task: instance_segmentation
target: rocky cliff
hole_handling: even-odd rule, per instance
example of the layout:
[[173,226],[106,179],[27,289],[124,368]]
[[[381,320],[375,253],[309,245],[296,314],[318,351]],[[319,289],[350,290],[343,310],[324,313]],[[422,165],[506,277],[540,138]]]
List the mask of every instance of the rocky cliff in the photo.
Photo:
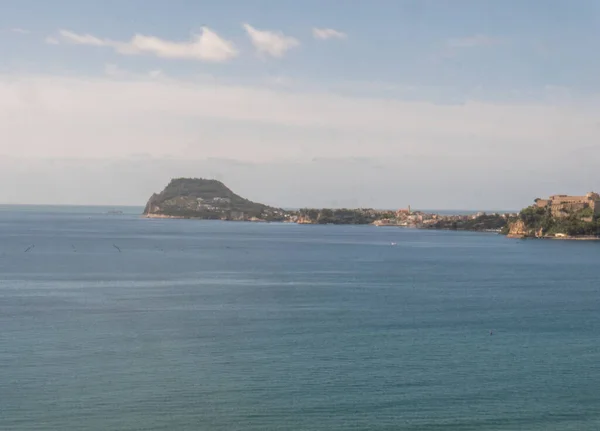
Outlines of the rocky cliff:
[[143,214],[147,217],[166,218],[186,218],[259,221],[283,221],[287,215],[285,211],[262,204],[253,202],[236,194],[219,181],[215,180],[196,178],[180,178],[171,180],[162,192],[153,194],[148,201]]
[[534,227],[528,227],[524,221],[519,219],[509,224],[509,227],[507,237],[512,238],[540,237],[544,236],[542,227],[536,230]]

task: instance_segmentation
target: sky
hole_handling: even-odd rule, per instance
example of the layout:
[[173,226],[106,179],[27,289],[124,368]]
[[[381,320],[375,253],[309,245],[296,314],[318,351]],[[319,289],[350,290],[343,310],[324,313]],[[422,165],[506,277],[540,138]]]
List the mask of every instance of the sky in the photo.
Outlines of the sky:
[[55,204],[144,205],[150,194],[161,190],[171,178],[186,176],[219,179],[243,197],[281,207],[356,207],[514,210],[530,204],[534,198],[557,193],[581,194],[600,189],[600,55],[600,2],[593,0],[489,0],[377,0],[365,1],[319,0],[219,0],[102,0],[3,0],[0,18],[0,182],[0,204]]

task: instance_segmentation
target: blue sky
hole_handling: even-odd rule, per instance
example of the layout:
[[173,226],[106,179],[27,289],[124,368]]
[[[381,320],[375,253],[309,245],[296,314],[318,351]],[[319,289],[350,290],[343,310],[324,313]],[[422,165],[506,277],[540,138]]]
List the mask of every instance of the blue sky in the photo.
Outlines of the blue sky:
[[[413,207],[482,208],[517,208],[528,204],[532,197],[550,193],[582,193],[600,187],[593,171],[600,159],[598,105],[600,62],[596,47],[600,34],[600,1],[413,1],[391,0],[357,1],[164,1],[146,0],[62,1],[10,0],[3,2],[0,18],[0,115],[0,164],[8,181],[20,180],[25,172],[51,179],[45,192],[26,184],[18,191],[0,192],[0,203],[141,203],[173,175],[217,176],[249,197],[287,206],[351,204],[390,207],[412,203]],[[102,179],[103,171],[90,166],[103,166],[124,185],[116,194],[109,183],[91,198],[85,191],[95,178],[66,194],[64,188],[82,166]],[[146,181],[131,180],[124,165],[144,166]],[[318,177],[330,186],[308,182],[298,189],[298,175]],[[194,160],[199,171],[193,173],[189,161]]]
[[[30,37],[4,36],[0,42],[3,66],[26,68],[30,71],[69,70],[82,73],[98,73],[105,62],[119,62],[132,68],[156,67],[176,73],[205,73],[229,76],[243,75],[286,74],[315,84],[334,83],[340,80],[394,83],[403,86],[450,87],[485,98],[502,97],[506,90],[532,97],[543,93],[546,86],[565,86],[579,92],[593,91],[600,69],[600,59],[594,53],[600,32],[600,4],[594,0],[562,1],[504,1],[420,1],[381,0],[370,2],[314,1],[208,1],[106,0],[101,2],[81,0],[42,2],[38,0],[4,1],[0,24],[3,30],[21,28],[31,32]],[[179,61],[168,64],[152,58],[120,58],[107,50],[71,49],[51,49],[40,44],[42,38],[60,29],[126,41],[135,33],[152,35],[168,40],[184,40],[205,25],[240,46],[242,54],[226,67]],[[301,47],[276,63],[256,62],[241,23],[246,22],[258,28],[281,30],[304,41]],[[346,44],[323,44],[311,39],[312,27],[341,29],[350,36]],[[473,39],[473,45],[451,49],[447,44],[455,39]],[[490,40],[476,41],[477,36],[484,36]]]

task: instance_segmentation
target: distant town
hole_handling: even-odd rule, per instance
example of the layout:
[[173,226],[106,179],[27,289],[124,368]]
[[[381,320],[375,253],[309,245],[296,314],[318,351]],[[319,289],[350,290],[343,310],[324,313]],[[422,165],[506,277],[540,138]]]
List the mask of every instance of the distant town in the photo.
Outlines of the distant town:
[[379,227],[405,227],[427,229],[476,230],[480,231],[501,232],[511,218],[517,218],[517,213],[490,213],[480,212],[473,214],[443,214],[418,211],[414,211],[410,207],[396,211],[367,209],[356,209],[348,210],[340,209],[300,210],[289,215],[289,221],[302,224],[351,224],[343,222],[348,220],[357,219],[362,222],[353,224],[372,224]]

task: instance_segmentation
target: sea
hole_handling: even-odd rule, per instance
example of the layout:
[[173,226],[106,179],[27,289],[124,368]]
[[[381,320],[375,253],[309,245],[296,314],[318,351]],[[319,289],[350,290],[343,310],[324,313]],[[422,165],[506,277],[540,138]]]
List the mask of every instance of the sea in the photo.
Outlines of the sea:
[[121,215],[100,207],[18,207],[0,206],[0,431],[140,431],[410,430],[419,431],[598,431],[600,427],[600,243],[591,241],[511,240],[496,234],[365,226],[315,226],[290,224],[144,219],[140,209],[125,209]]

